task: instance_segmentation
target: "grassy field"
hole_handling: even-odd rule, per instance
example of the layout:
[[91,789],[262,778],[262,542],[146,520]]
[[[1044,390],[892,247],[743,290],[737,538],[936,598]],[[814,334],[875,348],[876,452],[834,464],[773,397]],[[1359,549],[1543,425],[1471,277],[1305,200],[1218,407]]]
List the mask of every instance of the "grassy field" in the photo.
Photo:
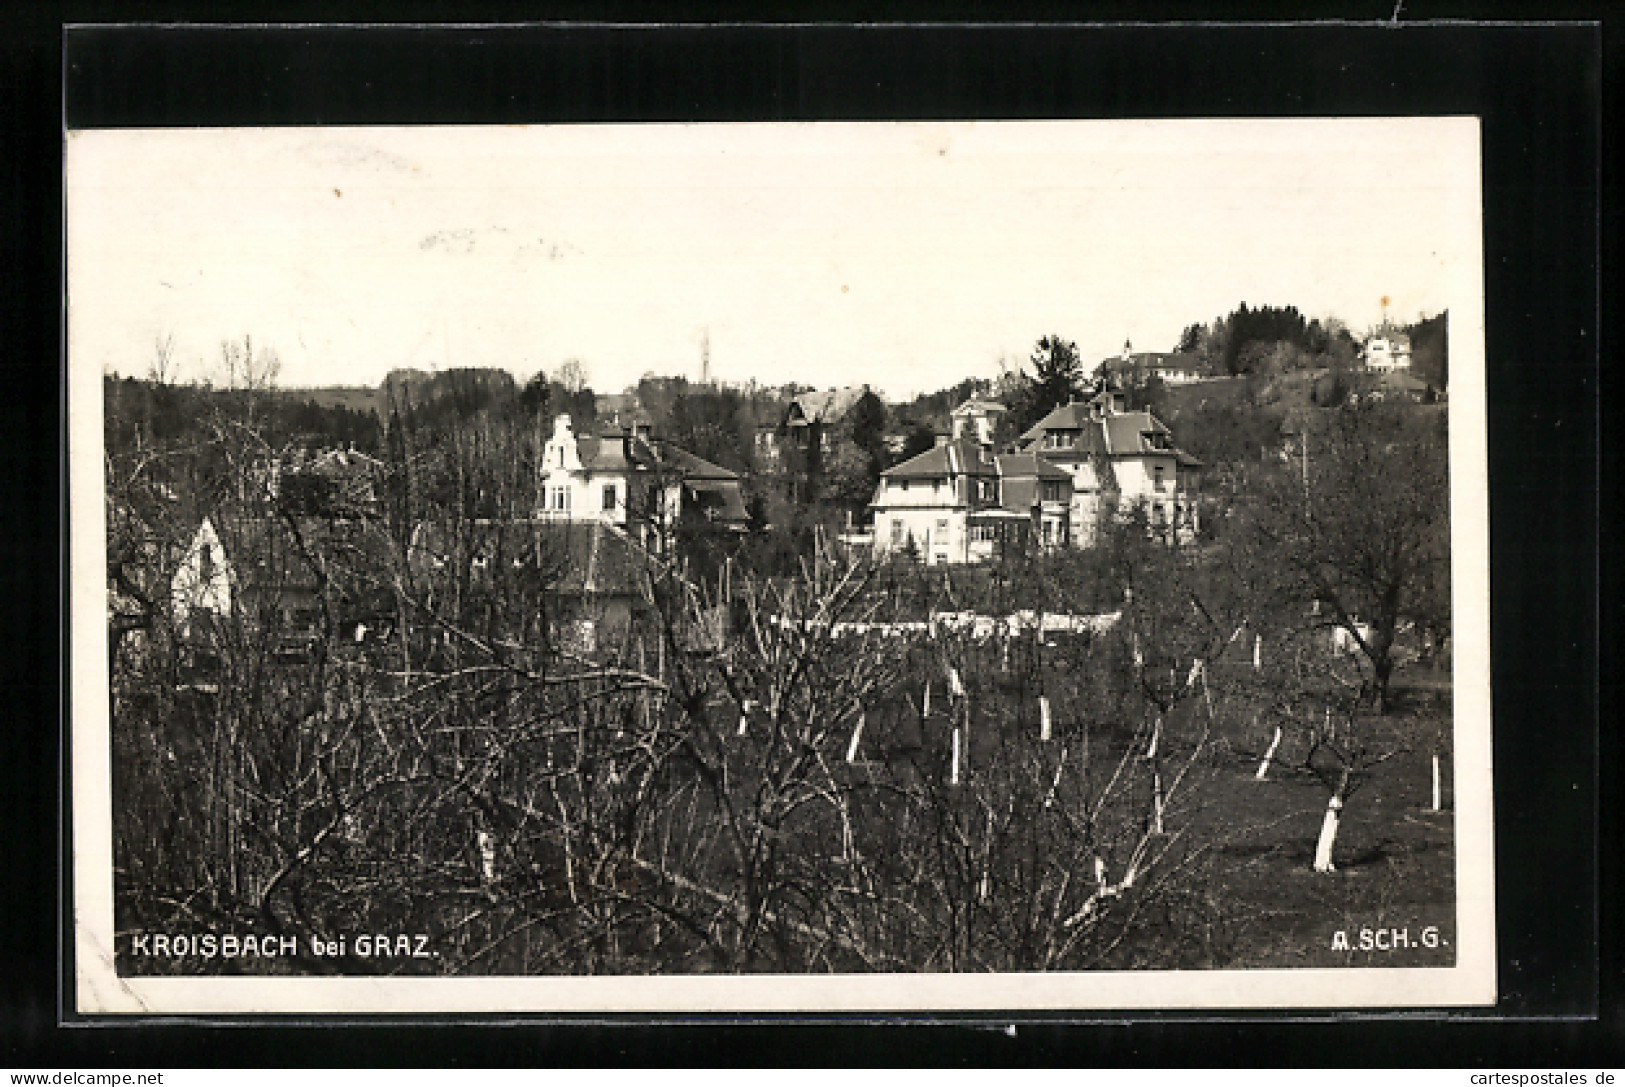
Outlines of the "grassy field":
[[[1145,912],[1139,923],[1144,930],[1101,966],[1108,968],[1252,968],[1449,966],[1455,962],[1455,850],[1449,673],[1413,666],[1396,673],[1391,714],[1361,722],[1370,749],[1392,754],[1359,783],[1344,809],[1330,873],[1315,873],[1312,861],[1330,793],[1317,777],[1302,770],[1303,738],[1287,736],[1265,781],[1255,777],[1268,737],[1248,726],[1237,706],[1222,703],[1197,780],[1168,810],[1168,831],[1196,849],[1172,893]],[[1036,729],[1036,688],[1018,691],[984,663],[972,680],[979,728],[970,745],[969,764],[986,767],[1012,733]],[[876,741],[881,745],[891,718],[899,719],[907,743],[946,749],[946,726],[938,709],[928,730],[910,728],[911,712],[876,718]],[[1131,740],[1121,725],[1097,724],[1096,764],[1111,766]],[[1171,743],[1202,730],[1195,701],[1182,704],[1168,719]],[[1432,809],[1432,755],[1441,755],[1442,811]],[[1091,682],[1085,677],[1051,674],[1044,687],[1057,694],[1057,683]],[[1056,705],[1057,722],[1075,715],[1064,700]]]
[[[1455,854],[1450,751],[1442,749],[1443,811],[1432,812],[1431,736],[1449,733],[1449,690],[1425,669],[1398,677],[1399,712],[1372,726],[1387,734],[1379,739],[1407,748],[1377,769],[1346,805],[1334,855],[1335,873],[1315,873],[1311,861],[1329,793],[1312,776],[1274,771],[1263,783],[1254,779],[1259,756],[1239,743],[1208,785],[1192,817],[1192,833],[1212,843],[1212,857],[1205,867],[1203,897],[1208,908],[1214,965],[1230,967],[1442,966],[1454,963]],[[1427,946],[1430,926],[1438,938],[1437,946]],[[1371,941],[1362,947],[1362,929]]]

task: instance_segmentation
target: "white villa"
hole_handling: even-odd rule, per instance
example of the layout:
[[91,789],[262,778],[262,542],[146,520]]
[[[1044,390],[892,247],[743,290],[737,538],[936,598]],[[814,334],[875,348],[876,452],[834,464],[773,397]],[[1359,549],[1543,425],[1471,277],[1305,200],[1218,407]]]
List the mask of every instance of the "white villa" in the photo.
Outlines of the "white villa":
[[884,471],[870,506],[874,516],[873,547],[877,556],[911,548],[927,564],[989,561],[1011,544],[1043,548],[1092,546],[1108,510],[1125,517],[1133,509],[1144,509],[1150,530],[1172,542],[1189,542],[1200,528],[1195,493],[1200,461],[1174,446],[1168,428],[1148,411],[1124,411],[1121,394],[1108,389],[1090,400],[1057,407],[1019,438],[1016,453],[994,453],[990,445],[970,436],[992,413],[975,408],[970,400],[954,413],[957,432],[960,418],[968,421],[960,437]]
[[883,472],[869,507],[874,511],[873,545],[877,556],[910,549],[928,565],[985,561],[994,557],[1001,543],[1030,531],[1030,516],[1001,505],[998,460],[989,447],[962,439],[937,446]]
[[1367,368],[1379,371],[1391,371],[1410,368],[1411,362],[1411,344],[1408,336],[1396,333],[1391,335],[1385,334],[1373,335],[1367,342],[1364,349],[1364,360]]
[[576,435],[569,416],[561,414],[554,420],[554,430],[542,453],[539,519],[616,525],[644,538],[645,546],[658,547],[660,534],[671,528],[686,510],[695,510],[708,520],[729,527],[743,527],[746,517],[738,474],[678,448],[651,440],[646,429],[614,427],[599,436]]
[[984,445],[994,445],[994,435],[1000,419],[1008,410],[1005,405],[996,400],[984,397],[972,396],[951,412],[951,440],[969,439]]

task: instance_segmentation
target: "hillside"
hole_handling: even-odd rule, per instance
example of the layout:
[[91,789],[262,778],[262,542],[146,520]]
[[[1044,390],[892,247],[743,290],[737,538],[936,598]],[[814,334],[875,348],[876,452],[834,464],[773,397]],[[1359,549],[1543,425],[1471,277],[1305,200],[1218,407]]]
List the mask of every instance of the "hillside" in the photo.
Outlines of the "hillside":
[[327,386],[310,388],[290,387],[283,391],[294,400],[313,402],[324,408],[339,407],[364,414],[374,412],[383,417],[386,402],[379,387]]

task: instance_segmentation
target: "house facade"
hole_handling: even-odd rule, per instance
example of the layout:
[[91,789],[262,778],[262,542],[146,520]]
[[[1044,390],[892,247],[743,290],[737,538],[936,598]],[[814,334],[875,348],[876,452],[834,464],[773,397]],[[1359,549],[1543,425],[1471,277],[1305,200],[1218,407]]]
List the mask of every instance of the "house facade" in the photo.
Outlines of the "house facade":
[[653,440],[646,429],[616,427],[598,435],[575,434],[568,414],[555,418],[553,434],[544,446],[540,470],[538,520],[613,525],[638,537],[644,545],[658,550],[685,510],[724,527],[743,530],[747,520],[739,474],[669,444]]
[[1411,364],[1411,345],[1408,335],[1396,334],[1375,334],[1367,341],[1364,351],[1365,366],[1372,370],[1388,372],[1409,368]]
[[851,440],[851,412],[868,391],[867,386],[849,386],[805,393],[793,397],[785,407],[775,432],[770,437],[758,431],[758,456],[778,473],[786,498],[793,503],[805,502],[816,496],[823,481],[825,463],[840,442]]
[[1017,446],[1063,468],[1072,476],[1074,487],[1072,509],[1078,546],[1089,546],[1097,537],[1107,510],[1113,508],[1121,515],[1143,509],[1151,532],[1175,542],[1193,539],[1199,529],[1196,491],[1201,461],[1174,446],[1168,428],[1149,411],[1125,411],[1120,393],[1108,388],[1089,400],[1058,406],[1021,436]]
[[971,440],[987,446],[995,444],[995,436],[1000,422],[1009,410],[999,401],[989,398],[972,396],[951,412],[951,440]]
[[877,558],[898,553],[913,553],[928,565],[985,561],[993,556],[1002,534],[1010,529],[1000,502],[996,459],[989,449],[973,441],[959,440],[935,447],[883,472],[870,505],[874,518],[873,545]]
[[256,509],[222,508],[205,517],[182,550],[169,582],[169,609],[178,634],[194,651],[212,650],[226,624],[268,640],[264,644],[278,656],[299,656],[323,635],[335,630],[342,643],[361,647],[387,640],[395,624],[397,604],[388,580],[390,547],[378,524],[368,521],[306,516],[291,517]]
[[[1122,394],[1108,387],[1090,400],[1058,406],[1020,437],[1015,452],[995,453],[990,444],[967,436],[978,432],[968,425],[962,436],[883,472],[872,501],[873,523],[872,545],[877,558],[906,551],[930,565],[990,561],[1014,546],[1040,550],[1094,545],[1107,516],[1143,511],[1151,533],[1170,542],[1189,542],[1200,528],[1196,494],[1200,461],[1174,446],[1168,428],[1149,411],[1124,411]],[[954,418],[976,418],[973,401]]]

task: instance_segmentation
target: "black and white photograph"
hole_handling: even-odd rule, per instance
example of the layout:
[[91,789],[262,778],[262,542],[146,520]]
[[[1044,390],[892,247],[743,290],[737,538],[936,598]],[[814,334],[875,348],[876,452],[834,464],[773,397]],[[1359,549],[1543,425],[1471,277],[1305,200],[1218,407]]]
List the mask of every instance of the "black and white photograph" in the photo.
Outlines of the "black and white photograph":
[[1496,1000],[1480,127],[1473,117],[102,129],[66,133],[66,285],[73,689],[74,1004],[83,1013],[587,1012],[1425,1007],[1488,1005]]

